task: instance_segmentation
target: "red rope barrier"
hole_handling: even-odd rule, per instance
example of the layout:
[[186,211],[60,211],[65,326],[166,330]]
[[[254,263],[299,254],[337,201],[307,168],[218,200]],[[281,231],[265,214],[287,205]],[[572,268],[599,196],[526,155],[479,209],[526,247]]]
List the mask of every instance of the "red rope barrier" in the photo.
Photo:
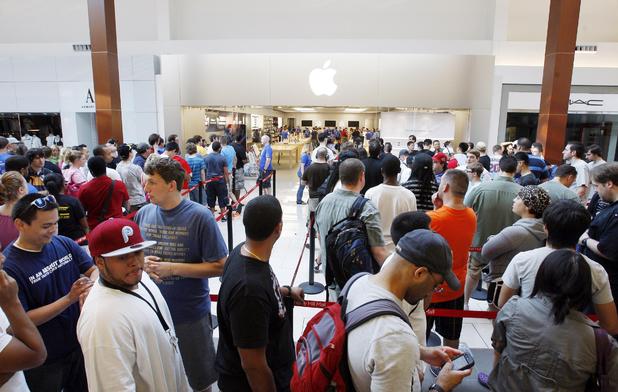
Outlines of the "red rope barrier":
[[218,177],[213,177],[204,181],[200,181],[199,183],[192,187],[191,188],[182,190],[181,195],[183,196],[191,192],[199,187],[199,186],[209,184],[207,183],[217,181],[224,178],[222,177],[224,176],[216,176]]
[[290,286],[293,287],[299,268],[302,258],[304,254],[305,247],[309,238],[309,235],[310,231],[308,231],[302,248],[301,252],[295,271],[293,275],[292,282],[291,280]]
[[[242,201],[252,192],[259,187],[259,181],[254,187],[250,189],[247,193],[240,198],[238,199],[236,203],[232,204],[231,208],[236,209],[241,202]],[[222,211],[221,211],[220,215],[216,217],[216,221],[219,222],[224,218],[228,211],[228,208],[227,208]],[[261,182],[264,182],[272,177],[272,172],[270,175],[261,180]]]
[[[495,319],[498,312],[494,311],[457,310],[449,309],[442,309],[430,308],[425,312],[428,317],[439,317],[462,318],[491,319]],[[301,307],[322,309],[328,307],[335,302],[318,301],[308,300],[304,299],[304,305],[295,305]],[[598,321],[598,317],[592,313],[586,316],[594,321]],[[212,302],[217,302],[218,298],[218,295],[211,294],[210,297]]]

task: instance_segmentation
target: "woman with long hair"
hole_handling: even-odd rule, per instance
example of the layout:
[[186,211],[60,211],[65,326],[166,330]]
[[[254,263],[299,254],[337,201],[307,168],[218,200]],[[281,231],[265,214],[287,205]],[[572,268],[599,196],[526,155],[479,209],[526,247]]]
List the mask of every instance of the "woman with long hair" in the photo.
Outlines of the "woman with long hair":
[[76,197],[65,195],[65,182],[63,176],[56,173],[45,176],[45,186],[49,193],[54,196],[59,207],[58,210],[59,219],[58,224],[58,234],[62,235],[75,240],[85,236],[88,231],[88,226],[84,209],[81,203]]
[[434,209],[432,201],[432,196],[438,189],[433,170],[433,163],[431,155],[422,152],[408,158],[408,164],[411,168],[410,178],[401,185],[412,192],[416,195],[417,209],[420,211],[429,211]]
[[592,304],[592,286],[591,269],[586,259],[572,249],[554,250],[547,256],[538,269],[532,294],[529,298],[511,297],[498,314],[492,338],[496,361],[495,366],[487,382],[490,389],[496,391],[587,391],[586,385],[596,372],[597,359],[595,334],[600,333],[599,339],[605,339],[610,350],[610,357],[607,363],[610,386],[608,390],[618,391],[618,343],[603,331],[594,331],[599,327],[581,312]]
[[20,235],[15,225],[12,216],[12,209],[16,202],[22,197],[28,193],[28,186],[23,176],[19,172],[11,171],[5,173],[0,176],[0,203],[2,204],[0,207],[0,245],[3,250]]

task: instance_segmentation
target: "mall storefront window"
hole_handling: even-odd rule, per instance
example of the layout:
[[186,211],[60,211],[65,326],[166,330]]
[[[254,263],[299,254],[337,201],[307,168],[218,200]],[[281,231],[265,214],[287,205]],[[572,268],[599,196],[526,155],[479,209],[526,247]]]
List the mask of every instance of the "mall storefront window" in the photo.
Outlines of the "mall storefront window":
[[[604,158],[608,160],[615,160],[618,155],[618,148],[616,142],[618,135],[618,115],[610,114],[572,113],[568,115],[566,134],[565,141],[578,141],[587,146],[591,144],[596,144],[600,146],[604,154]],[[539,113],[507,112],[505,141],[514,141],[521,137],[527,137],[534,141],[536,137]]]
[[8,137],[11,136],[20,139],[29,129],[39,129],[39,137],[44,144],[47,137],[50,134],[62,136],[61,118],[60,113],[0,113],[0,136]]

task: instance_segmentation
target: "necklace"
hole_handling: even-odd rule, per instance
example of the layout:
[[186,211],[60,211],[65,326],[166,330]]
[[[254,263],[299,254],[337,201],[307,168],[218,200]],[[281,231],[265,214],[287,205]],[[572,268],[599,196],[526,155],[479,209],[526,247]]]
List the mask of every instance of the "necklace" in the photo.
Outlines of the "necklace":
[[268,260],[263,260],[252,252],[245,246],[247,245],[243,245],[243,249],[252,256],[256,259],[263,262]]

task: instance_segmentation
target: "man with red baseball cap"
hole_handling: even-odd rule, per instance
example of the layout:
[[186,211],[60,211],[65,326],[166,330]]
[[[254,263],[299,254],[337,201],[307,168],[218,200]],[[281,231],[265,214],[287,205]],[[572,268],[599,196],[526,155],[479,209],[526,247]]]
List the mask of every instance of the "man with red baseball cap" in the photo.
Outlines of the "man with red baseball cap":
[[442,176],[447,169],[447,165],[448,159],[447,155],[441,152],[437,152],[432,158],[433,164],[433,171],[435,175],[436,182],[439,186]]
[[138,225],[126,219],[112,219],[103,222],[88,234],[89,249],[99,271],[99,278],[86,299],[77,326],[77,335],[83,351],[89,389],[94,391],[145,390],[190,391],[184,368],[177,344],[177,340],[169,308],[158,288],[143,271],[144,261],[143,250],[156,244],[156,241],[144,241]]

